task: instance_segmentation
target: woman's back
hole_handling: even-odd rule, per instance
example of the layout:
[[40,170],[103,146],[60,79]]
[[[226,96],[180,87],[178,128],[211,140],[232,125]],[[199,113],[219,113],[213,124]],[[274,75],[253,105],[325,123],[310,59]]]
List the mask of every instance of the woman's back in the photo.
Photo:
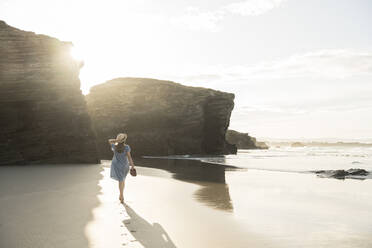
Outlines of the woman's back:
[[112,161],[119,162],[119,163],[128,164],[127,152],[130,152],[130,146],[126,144],[125,144],[123,149],[118,148],[115,144],[111,144],[111,148],[113,152],[114,152]]
[[135,170],[133,161],[130,152],[131,149],[130,146],[125,144],[127,138],[127,134],[123,133],[118,134],[116,139],[109,139],[108,141],[111,146],[111,150],[113,151],[113,158],[111,164],[110,175],[113,179],[118,181],[119,183],[120,196],[119,197],[120,202],[123,203],[124,201],[123,191],[124,189],[124,182],[127,175],[129,171],[129,162],[133,170]]

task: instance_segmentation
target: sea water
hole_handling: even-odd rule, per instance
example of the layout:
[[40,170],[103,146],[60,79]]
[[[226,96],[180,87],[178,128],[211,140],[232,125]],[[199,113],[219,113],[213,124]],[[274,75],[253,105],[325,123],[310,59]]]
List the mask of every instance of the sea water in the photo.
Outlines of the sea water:
[[290,172],[307,172],[315,170],[329,170],[357,168],[364,169],[368,171],[372,171],[372,147],[338,147],[334,146],[324,147],[288,147],[271,148],[262,150],[251,150],[239,149],[236,155],[214,156],[191,156],[187,155],[160,157],[156,158],[177,159],[183,159],[198,160],[203,162],[210,163],[234,166],[241,168]]

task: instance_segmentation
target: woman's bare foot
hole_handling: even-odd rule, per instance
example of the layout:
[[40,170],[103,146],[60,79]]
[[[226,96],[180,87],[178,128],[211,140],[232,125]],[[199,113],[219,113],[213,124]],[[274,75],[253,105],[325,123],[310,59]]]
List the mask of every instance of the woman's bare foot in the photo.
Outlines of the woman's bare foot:
[[124,197],[122,196],[120,196],[119,199],[121,203],[124,203]]

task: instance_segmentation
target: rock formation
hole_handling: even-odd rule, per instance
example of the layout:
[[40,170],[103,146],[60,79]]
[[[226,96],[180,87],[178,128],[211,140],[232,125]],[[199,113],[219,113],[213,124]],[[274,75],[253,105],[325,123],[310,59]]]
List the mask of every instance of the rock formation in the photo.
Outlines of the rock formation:
[[291,145],[291,147],[304,147],[305,145],[303,143],[299,142],[293,142]]
[[238,149],[268,149],[268,146],[263,142],[259,142],[255,139],[257,138],[252,137],[247,133],[241,133],[234,130],[227,130],[226,136],[226,140],[230,143],[236,145]]
[[117,78],[91,88],[90,94],[86,96],[89,111],[97,137],[97,143],[101,158],[112,159],[112,154],[106,140],[110,138],[115,138],[117,133],[122,132],[129,133],[127,142],[132,148],[133,156],[148,155],[202,154],[221,154],[236,153],[236,147],[226,142],[225,134],[229,125],[230,117],[234,104],[234,94],[197,87],[189,87],[169,81],[139,78]]
[[85,101],[80,89],[79,71],[82,64],[72,59],[70,52],[71,43],[62,42],[54,38],[20,30],[12,27],[0,21],[0,147],[0,164],[56,163],[95,163],[99,161],[96,148],[94,134],[91,127],[91,122],[86,107]]
[[351,168],[353,169],[345,170],[323,170],[313,171],[320,177],[331,178],[342,179],[349,178],[362,179],[366,176],[369,175],[369,172],[363,169],[359,169]]

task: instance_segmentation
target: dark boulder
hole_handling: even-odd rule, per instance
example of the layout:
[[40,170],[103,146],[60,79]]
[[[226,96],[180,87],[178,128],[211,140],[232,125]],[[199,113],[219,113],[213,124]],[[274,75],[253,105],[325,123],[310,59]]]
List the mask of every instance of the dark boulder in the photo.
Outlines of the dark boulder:
[[349,178],[353,178],[357,176],[366,176],[370,173],[369,172],[363,169],[351,169],[347,170],[322,170],[314,171],[318,176],[322,177],[331,178],[342,179]]
[[369,172],[363,169],[356,169],[352,168],[352,169],[347,170],[347,172],[349,175],[353,175],[366,176],[370,173]]

